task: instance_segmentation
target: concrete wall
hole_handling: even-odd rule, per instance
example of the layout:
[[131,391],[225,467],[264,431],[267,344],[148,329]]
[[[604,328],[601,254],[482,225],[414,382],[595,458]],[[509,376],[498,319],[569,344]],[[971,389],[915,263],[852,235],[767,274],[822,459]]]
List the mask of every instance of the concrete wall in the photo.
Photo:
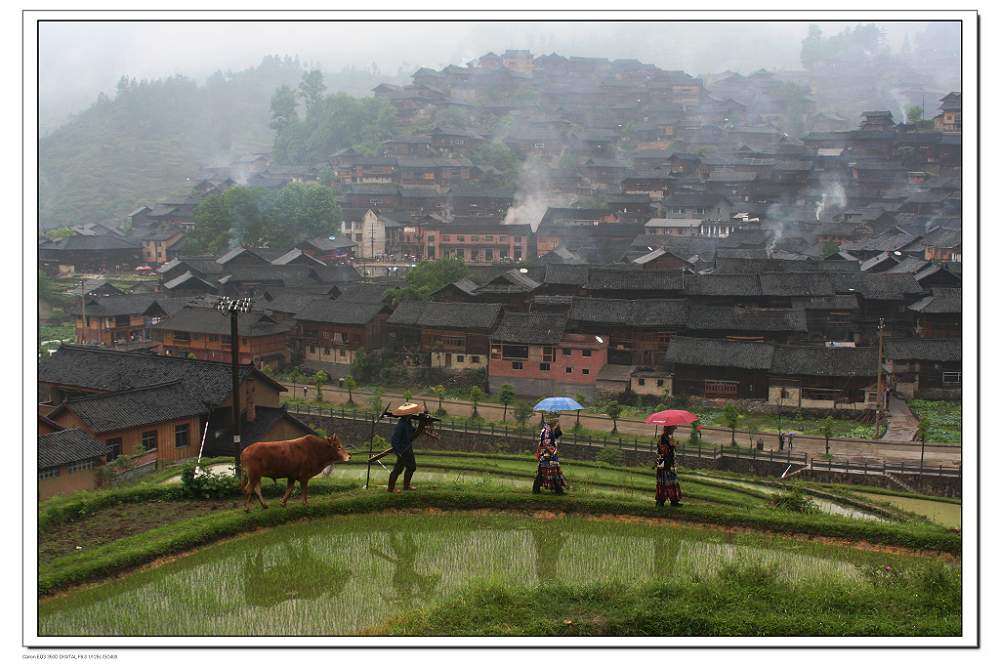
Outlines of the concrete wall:
[[40,501],[56,495],[65,495],[83,490],[90,490],[98,488],[98,484],[96,468],[92,468],[68,473],[68,465],[60,466],[60,476],[38,480],[38,494]]

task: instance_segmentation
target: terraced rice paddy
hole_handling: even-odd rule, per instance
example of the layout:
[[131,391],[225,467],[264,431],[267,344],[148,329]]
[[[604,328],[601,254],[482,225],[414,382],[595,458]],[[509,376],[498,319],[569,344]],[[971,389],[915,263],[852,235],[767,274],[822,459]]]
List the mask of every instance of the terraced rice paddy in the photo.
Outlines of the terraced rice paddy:
[[871,500],[886,503],[904,511],[909,512],[925,517],[934,523],[948,528],[961,529],[962,509],[962,504],[900,496],[871,493],[858,493],[858,495]]
[[288,525],[219,543],[168,563],[39,604],[39,633],[46,636],[271,635],[352,635],[377,626],[401,611],[432,605],[474,584],[514,584],[518,585],[611,583],[626,586],[655,581],[693,582],[710,580],[727,566],[758,567],[775,574],[780,585],[872,587],[863,573],[886,565],[903,570],[919,559],[751,533],[720,531],[654,522],[616,522],[579,517],[533,516],[474,512],[436,513],[416,512],[349,516]]

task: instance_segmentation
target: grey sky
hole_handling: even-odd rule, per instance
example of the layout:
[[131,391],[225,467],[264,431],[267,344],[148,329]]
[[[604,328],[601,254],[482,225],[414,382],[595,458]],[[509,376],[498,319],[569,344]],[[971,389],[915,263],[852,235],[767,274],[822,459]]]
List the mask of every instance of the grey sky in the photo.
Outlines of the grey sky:
[[[404,65],[410,70],[463,63],[488,51],[527,47],[537,54],[555,51],[565,55],[635,58],[669,69],[681,69],[696,75],[729,69],[746,73],[761,68],[798,69],[800,44],[810,23],[638,23],[634,22],[540,23],[512,22],[482,23],[393,22],[379,23],[308,22],[285,23],[107,22],[79,23],[44,22],[40,30],[40,92],[43,116],[62,109],[79,110],[93,101],[101,90],[110,93],[123,73],[136,78],[154,78],[175,74],[201,78],[217,70],[240,69],[257,64],[265,54],[292,55],[335,71],[347,66],[366,67],[375,62],[383,72],[394,73]],[[884,24],[892,48],[898,48],[905,32],[916,33],[925,26],[919,23]],[[848,23],[823,24],[826,34],[838,32]]]

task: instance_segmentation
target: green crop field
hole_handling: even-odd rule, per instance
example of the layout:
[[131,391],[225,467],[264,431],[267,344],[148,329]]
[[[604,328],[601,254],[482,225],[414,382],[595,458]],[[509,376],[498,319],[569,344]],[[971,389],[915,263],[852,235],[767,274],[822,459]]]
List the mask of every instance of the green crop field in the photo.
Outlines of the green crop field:
[[[732,534],[700,528],[639,525],[574,517],[547,518],[460,512],[447,514],[365,515],[294,524],[215,545],[157,568],[40,604],[40,635],[341,635],[381,629],[406,634],[408,625],[437,634],[448,629],[434,626],[434,611],[451,598],[461,598],[485,586],[523,588],[557,585],[578,593],[596,586],[605,591],[666,584],[708,591],[751,577],[754,572],[767,573],[759,584],[744,581],[742,588],[757,588],[765,581],[788,591],[811,590],[816,599],[798,604],[830,619],[832,628],[843,628],[843,621],[833,622],[840,605],[858,605],[859,617],[853,628],[863,634],[874,610],[861,608],[874,602],[881,620],[869,629],[903,634],[958,633],[952,599],[932,604],[934,614],[909,615],[929,602],[924,598],[897,606],[924,577],[954,578],[955,568],[946,564],[927,572],[925,560],[744,533]],[[755,627],[750,607],[718,623],[769,635],[768,627]],[[888,586],[877,578],[880,572],[900,572],[900,582]],[[421,609],[411,620],[395,620],[397,614]],[[460,634],[474,630],[466,625],[457,627]]]
[[39,632],[48,636],[462,634],[482,635],[867,635],[882,636],[955,635],[961,632],[959,536],[916,515],[863,505],[861,495],[799,484],[813,508],[802,514],[775,506],[775,497],[790,491],[763,479],[704,471],[680,471],[685,507],[657,510],[653,503],[653,472],[598,463],[563,461],[571,492],[566,497],[529,493],[534,464],[529,456],[422,452],[418,458],[417,492],[394,495],[383,492],[387,470],[373,467],[371,490],[364,490],[365,466],[350,463],[312,481],[309,508],[295,495],[284,509],[275,502],[284,484],[263,483],[271,507],[243,513],[239,498],[197,499],[186,497],[175,472],[166,470],[137,485],[44,501],[40,514]]

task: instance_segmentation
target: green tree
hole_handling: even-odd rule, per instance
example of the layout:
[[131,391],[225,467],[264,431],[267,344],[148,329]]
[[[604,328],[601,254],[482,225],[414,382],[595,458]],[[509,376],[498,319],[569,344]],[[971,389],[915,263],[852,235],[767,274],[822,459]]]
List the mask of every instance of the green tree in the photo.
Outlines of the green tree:
[[353,396],[353,392],[357,387],[357,383],[353,375],[348,374],[344,380],[344,385],[347,390],[349,394],[348,403],[350,405],[354,405]]
[[830,438],[832,437],[834,430],[834,422],[832,416],[827,416],[821,421],[820,430],[825,439],[825,452],[826,456],[830,456]]
[[298,117],[296,109],[297,105],[295,93],[289,86],[283,85],[276,90],[271,99],[270,107],[271,117],[269,127],[279,132],[283,130],[291,124],[298,122]]
[[308,119],[318,111],[319,106],[323,99],[326,88],[322,73],[318,70],[311,70],[304,73],[301,81],[299,85],[299,94],[302,98],[305,104]]
[[735,432],[739,422],[740,416],[735,405],[728,403],[724,406],[722,418],[723,422],[731,431],[731,446],[736,447]]
[[329,376],[324,370],[317,370],[313,377],[316,390],[316,402],[322,402],[323,400],[322,388],[325,383],[329,381]]
[[292,386],[292,397],[294,401],[295,395],[296,385],[303,380],[303,376],[301,372],[298,368],[292,368],[289,374],[289,378]]
[[608,417],[612,419],[613,425],[612,433],[617,433],[617,420],[620,416],[622,412],[622,406],[616,401],[611,401],[606,407],[605,411]]
[[504,407],[502,421],[505,421],[507,412],[508,406],[514,398],[515,394],[513,386],[509,384],[502,384],[499,394],[499,397]]
[[519,401],[515,403],[513,414],[520,430],[524,430],[527,421],[533,413],[533,408],[530,402],[524,401]]
[[836,241],[829,239],[823,242],[821,252],[824,259],[836,254],[840,251],[840,244]]
[[437,384],[430,389],[438,400],[438,406],[436,414],[440,416],[447,414],[443,407],[443,399],[447,390],[443,385]]
[[478,410],[478,404],[483,395],[482,389],[478,386],[473,386],[469,393],[473,408],[472,417],[479,417]]
[[196,207],[194,211],[195,228],[188,234],[185,240],[186,247],[195,252],[217,255],[226,250],[230,241],[230,232],[232,224],[227,204],[223,194],[211,194],[204,198]]
[[484,185],[499,188],[511,188],[517,185],[520,163],[515,153],[505,144],[499,141],[481,144],[471,155],[470,159],[474,166],[480,169],[484,175],[482,181]]
[[374,389],[372,394],[369,399],[369,410],[375,415],[381,414],[384,408],[383,403],[383,398],[384,392],[381,386],[374,387]]
[[917,105],[913,105],[906,108],[906,121],[908,124],[915,125],[923,120],[923,110],[921,106]]
[[405,287],[388,290],[387,294],[394,305],[403,300],[429,300],[431,294],[449,284],[467,276],[470,271],[461,259],[451,257],[434,260],[424,260],[420,262],[405,275]]
[[404,402],[408,403],[412,401],[413,396],[413,392],[408,389],[406,390],[405,390],[403,394]]

